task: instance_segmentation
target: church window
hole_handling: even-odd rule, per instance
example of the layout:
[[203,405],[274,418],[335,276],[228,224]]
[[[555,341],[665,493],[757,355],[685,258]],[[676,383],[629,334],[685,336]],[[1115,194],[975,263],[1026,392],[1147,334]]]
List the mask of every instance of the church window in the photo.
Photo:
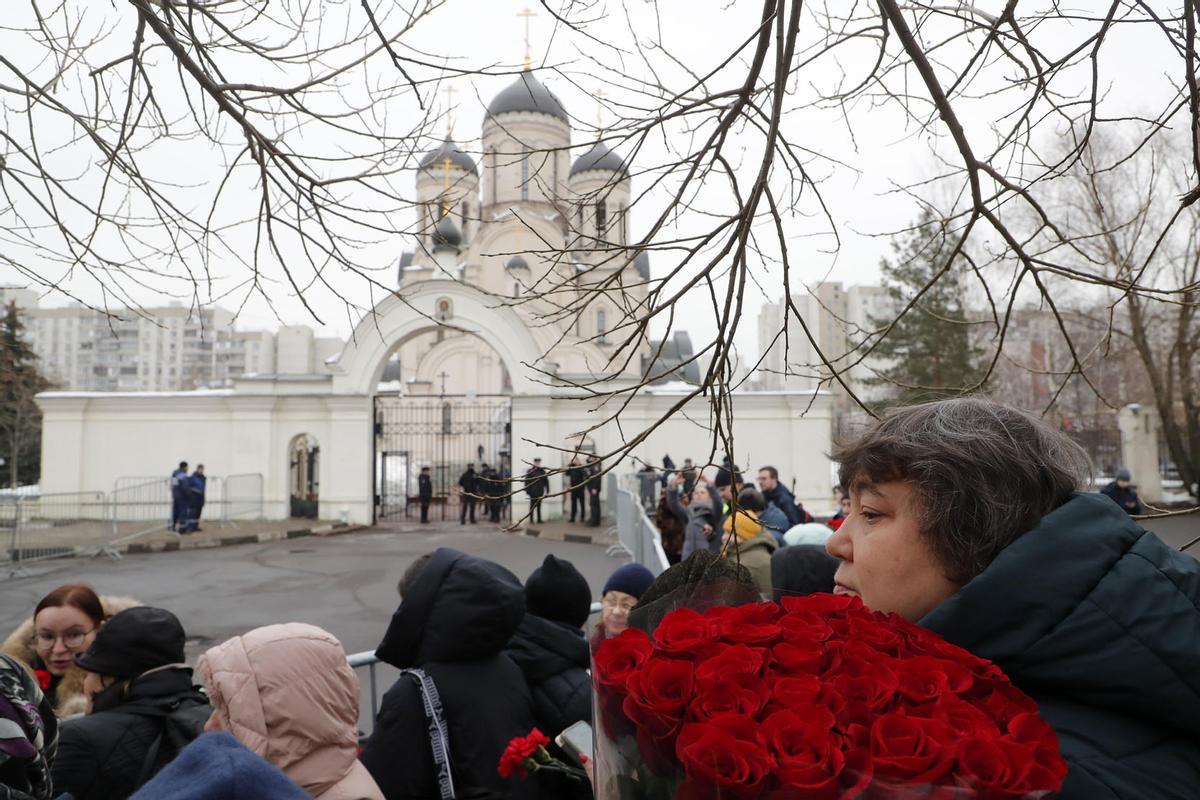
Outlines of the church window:
[[450,301],[446,299],[441,299],[437,302],[435,318],[440,322],[445,322],[450,319],[452,311]]
[[521,154],[521,201],[528,201],[529,197],[529,158],[530,152],[528,146],[523,144]]
[[599,309],[596,316],[597,322],[597,342],[601,344],[606,343],[606,313],[604,309]]
[[605,236],[607,225],[607,211],[605,201],[596,202],[595,210],[597,239]]

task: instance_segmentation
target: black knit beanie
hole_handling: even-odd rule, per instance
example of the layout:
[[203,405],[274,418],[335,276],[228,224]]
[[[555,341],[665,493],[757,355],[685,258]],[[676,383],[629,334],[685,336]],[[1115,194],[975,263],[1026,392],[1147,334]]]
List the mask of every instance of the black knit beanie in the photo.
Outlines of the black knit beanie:
[[586,579],[570,562],[550,554],[545,557],[542,565],[531,573],[525,584],[527,612],[546,619],[563,622],[581,629],[589,617],[592,600],[591,591]]

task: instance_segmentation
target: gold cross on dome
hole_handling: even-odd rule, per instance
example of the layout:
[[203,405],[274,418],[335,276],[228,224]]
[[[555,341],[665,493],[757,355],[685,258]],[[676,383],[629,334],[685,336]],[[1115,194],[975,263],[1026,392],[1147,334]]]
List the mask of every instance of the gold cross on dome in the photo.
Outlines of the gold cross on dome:
[[447,114],[447,135],[452,137],[453,131],[453,115],[455,107],[453,104],[453,98],[457,91],[452,85],[447,85],[444,91],[446,96]]
[[438,164],[442,167],[443,173],[443,201],[442,203],[443,217],[448,216],[450,211],[450,198],[449,194],[450,182],[450,171],[455,165],[448,155]]
[[527,7],[515,15],[524,18],[525,30],[524,42],[525,46],[525,52],[524,63],[525,69],[531,69],[530,19],[538,15]]
[[597,138],[599,139],[603,137],[603,132],[602,117],[604,108],[603,101],[606,96],[606,94],[603,89],[598,89],[594,94],[597,100]]

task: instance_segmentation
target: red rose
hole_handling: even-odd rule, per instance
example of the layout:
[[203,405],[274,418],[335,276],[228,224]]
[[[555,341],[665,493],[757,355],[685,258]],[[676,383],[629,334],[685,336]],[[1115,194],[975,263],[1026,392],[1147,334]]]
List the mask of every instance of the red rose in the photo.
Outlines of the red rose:
[[646,728],[651,735],[659,738],[674,734],[682,721],[686,710],[685,706],[692,700],[694,681],[694,666],[688,661],[661,658],[652,658],[627,681],[628,693],[623,704],[624,713],[640,728]]
[[773,699],[783,707],[790,707],[802,705],[819,704],[818,699],[822,694],[823,682],[816,675],[797,675],[776,678],[772,685]]
[[811,705],[775,712],[765,719],[758,732],[758,741],[772,752],[778,764],[777,774],[784,788],[790,789],[810,800],[832,800],[839,795],[845,761],[841,737],[834,733],[835,718],[827,709]]
[[876,777],[901,783],[918,784],[934,783],[947,774],[952,765],[956,742],[954,732],[947,724],[939,720],[911,716],[901,713],[890,713],[876,718],[870,728],[870,742],[872,766]]
[[871,712],[880,713],[889,709],[898,691],[900,679],[890,667],[893,660],[879,655],[873,662],[857,657],[844,656],[842,663],[835,673],[826,672],[826,679],[850,705],[861,704]]
[[51,685],[53,676],[47,670],[39,669],[35,669],[34,674],[41,689],[44,691],[49,689]]
[[688,719],[694,721],[707,721],[719,715],[733,713],[752,717],[757,716],[767,703],[771,696],[771,691],[761,679],[756,677],[742,677],[701,683],[692,701],[688,706]]
[[1057,773],[1039,763],[1033,750],[1019,743],[1003,739],[986,739],[972,738],[960,743],[957,759],[957,772],[959,780],[987,799],[1022,798],[1034,792],[1058,792],[1066,772],[1064,763],[1062,773]]
[[656,647],[665,653],[679,657],[692,657],[703,656],[712,650],[716,642],[716,623],[711,619],[689,608],[682,608],[671,612],[664,616],[655,630],[654,638]]
[[767,645],[777,640],[781,632],[780,625],[775,621],[779,618],[780,608],[775,603],[762,602],[733,607],[714,608],[708,614],[718,621],[718,634],[725,642],[755,645]]
[[615,637],[604,640],[597,649],[593,657],[593,674],[596,681],[600,686],[616,689],[623,695],[628,677],[636,672],[650,656],[653,650],[653,644],[644,630],[628,628]]
[[851,615],[846,621],[846,627],[845,638],[850,641],[863,643],[878,651],[891,655],[898,654],[905,645],[905,640],[896,630],[878,619],[868,619]]
[[1065,778],[1068,768],[1061,755],[1056,731],[1045,721],[1033,713],[1021,713],[1010,720],[1007,729],[1008,737],[1017,742],[1033,750],[1039,764],[1047,769],[1056,780],[1060,781]]
[[974,701],[975,705],[986,711],[1001,728],[1006,728],[1008,721],[1021,714],[1036,714],[1038,710],[1037,703],[1011,684],[1005,683],[995,686],[989,694]]
[[784,641],[794,641],[824,642],[833,635],[833,630],[825,619],[814,613],[802,611],[796,611],[781,618],[779,623]]
[[516,773],[522,778],[527,777],[529,770],[536,768],[536,756],[540,749],[550,744],[550,740],[535,727],[527,737],[514,737],[508,744],[499,761],[498,770],[500,776],[506,778]]
[[775,764],[771,754],[755,741],[757,725],[752,718],[728,713],[706,722],[684,724],[676,743],[676,754],[687,775],[676,796],[679,800],[707,800],[758,797]]
[[823,616],[835,614],[854,613],[868,613],[858,597],[847,595],[817,594],[811,594],[802,597],[786,596],[781,599],[781,604],[785,612],[804,611]]
[[723,681],[727,679],[739,680],[758,677],[762,673],[764,658],[762,650],[748,647],[744,643],[734,645],[718,645],[714,653],[696,665],[696,678],[700,681]]
[[936,719],[946,723],[961,737],[973,737],[991,739],[1000,738],[1001,730],[984,711],[952,695],[946,695],[934,702],[907,711],[910,716]]
[[775,645],[772,649],[772,656],[774,671],[779,674],[803,675],[820,673],[827,654],[827,648],[816,642],[798,641],[784,641]]
[[[929,656],[919,656],[914,658],[890,662],[899,680],[898,691],[903,698],[909,702],[916,704],[932,703],[949,692],[950,679],[948,673],[957,665]],[[970,672],[954,670],[957,677],[965,674],[969,686]]]

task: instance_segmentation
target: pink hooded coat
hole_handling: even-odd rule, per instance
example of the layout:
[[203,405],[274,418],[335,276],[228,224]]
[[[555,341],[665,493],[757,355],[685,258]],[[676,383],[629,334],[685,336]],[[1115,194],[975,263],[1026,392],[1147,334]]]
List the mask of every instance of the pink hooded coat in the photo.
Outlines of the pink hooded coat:
[[222,726],[253,752],[272,763],[317,800],[385,800],[380,789],[357,758],[358,681],[338,640],[320,628],[299,622],[258,628],[209,650],[200,659],[196,668]]

